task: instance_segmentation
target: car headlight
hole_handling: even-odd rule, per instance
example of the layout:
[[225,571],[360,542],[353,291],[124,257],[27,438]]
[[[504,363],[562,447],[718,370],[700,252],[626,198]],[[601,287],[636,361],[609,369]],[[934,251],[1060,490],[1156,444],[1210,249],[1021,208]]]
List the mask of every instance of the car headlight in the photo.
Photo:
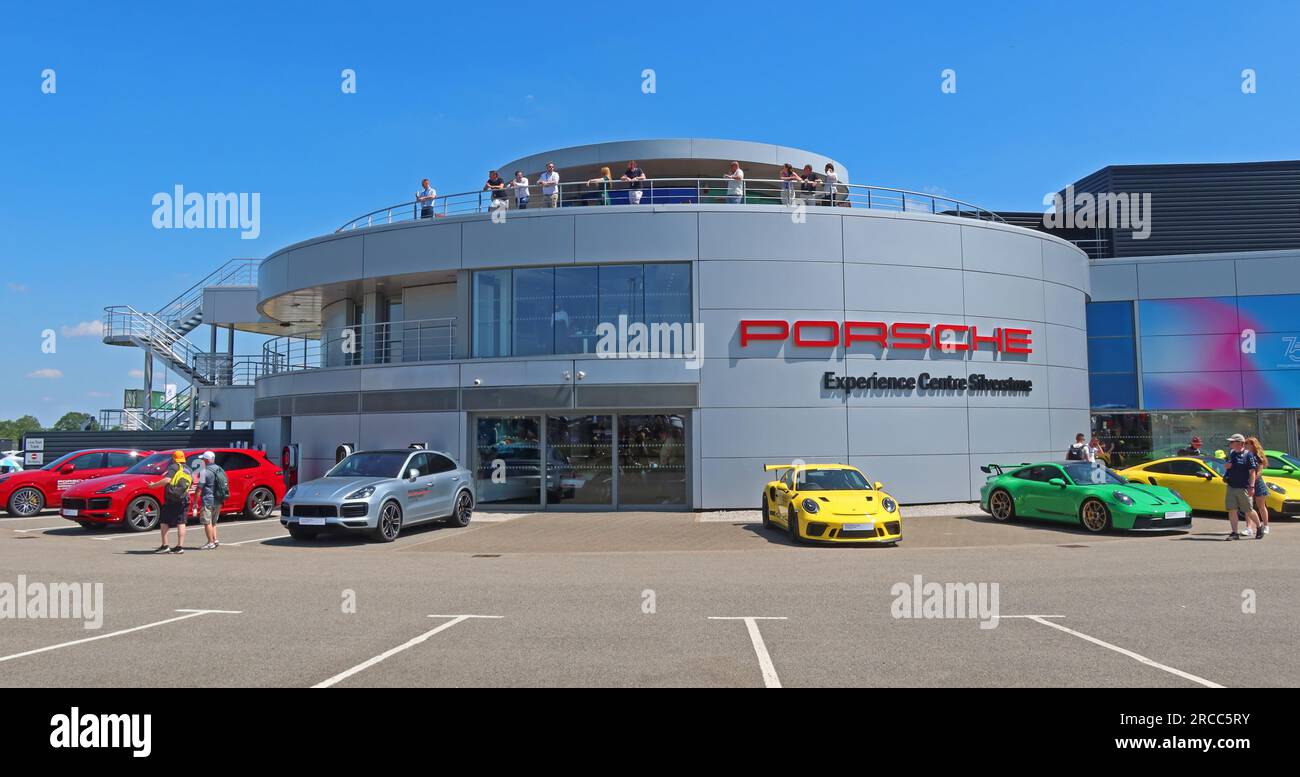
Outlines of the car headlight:
[[289,500],[293,498],[296,494],[297,486],[295,485],[288,490],[285,495],[284,499]]
[[1134,505],[1134,500],[1129,496],[1122,492],[1117,491],[1113,493],[1113,498],[1119,503],[1125,505]]
[[366,486],[348,495],[345,499],[364,499],[373,495],[375,491],[375,486]]
[[107,486],[96,491],[96,494],[107,494],[119,491],[125,487],[125,483],[118,483]]
[[819,510],[819,506],[816,501],[810,498],[803,499],[802,506],[806,513],[816,514]]
[[1272,491],[1279,494],[1285,494],[1286,490],[1279,486],[1275,484],[1270,482],[1266,482],[1267,488]]
[[892,498],[886,497],[882,501],[882,506],[886,511],[891,513],[897,511],[897,504]]

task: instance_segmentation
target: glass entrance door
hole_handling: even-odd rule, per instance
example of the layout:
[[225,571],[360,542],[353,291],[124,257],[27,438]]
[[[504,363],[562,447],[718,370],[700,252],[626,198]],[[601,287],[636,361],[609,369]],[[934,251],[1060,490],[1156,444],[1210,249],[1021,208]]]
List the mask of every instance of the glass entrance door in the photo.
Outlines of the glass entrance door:
[[509,414],[473,417],[473,466],[479,505],[523,508],[590,509],[684,508],[688,505],[686,415],[682,413],[605,413],[541,415]]
[[613,415],[547,416],[546,435],[547,459],[547,505],[554,507],[612,507],[614,503],[613,462]]
[[480,416],[474,418],[474,476],[478,505],[541,506],[541,416],[506,415],[502,416]]
[[669,413],[665,414],[620,414],[619,420],[618,502],[620,506],[665,507],[683,507],[687,506],[687,462],[685,417],[681,414]]

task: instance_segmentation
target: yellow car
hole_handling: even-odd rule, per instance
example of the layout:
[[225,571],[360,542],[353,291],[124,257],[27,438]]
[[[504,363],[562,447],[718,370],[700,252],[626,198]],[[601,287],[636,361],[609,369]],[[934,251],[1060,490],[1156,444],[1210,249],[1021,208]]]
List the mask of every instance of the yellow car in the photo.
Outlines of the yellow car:
[[[1166,487],[1179,493],[1193,510],[1222,513],[1226,513],[1225,502],[1227,485],[1223,479],[1226,470],[1224,461],[1219,458],[1184,456],[1165,458],[1121,470],[1119,474],[1132,481]],[[1271,514],[1286,515],[1300,515],[1300,492],[1266,480],[1268,491],[1266,504]]]
[[762,499],[762,524],[767,529],[779,527],[785,530],[794,544],[809,541],[850,544],[895,544],[901,540],[901,515],[897,501],[884,491],[881,482],[872,483],[855,467],[837,464],[765,465],[765,471],[781,473],[764,487]]

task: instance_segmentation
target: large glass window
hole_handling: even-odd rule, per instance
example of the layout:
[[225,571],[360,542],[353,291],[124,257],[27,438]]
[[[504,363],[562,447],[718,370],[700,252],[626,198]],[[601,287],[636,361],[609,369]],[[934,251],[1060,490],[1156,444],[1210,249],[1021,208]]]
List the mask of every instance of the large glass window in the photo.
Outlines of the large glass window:
[[475,358],[499,357],[511,355],[511,331],[510,320],[512,309],[512,274],[510,270],[476,271],[473,277],[473,353]]
[[474,272],[473,283],[473,353],[475,358],[596,353],[598,340],[597,329],[603,322],[618,328],[622,316],[625,327],[634,324],[690,324],[692,311],[691,266],[687,263],[613,265],[528,268]]
[[555,314],[555,270],[551,268],[514,270],[513,346],[513,356],[548,355],[554,353],[553,323]]
[[540,418],[535,416],[492,416],[475,418],[475,484],[477,499],[480,504],[521,504],[528,505],[541,503],[540,432]]
[[601,321],[617,325],[621,316],[626,316],[628,324],[644,321],[645,300],[644,295],[644,268],[640,265],[609,265],[599,267],[599,313]]
[[573,504],[578,505],[611,506],[613,501],[613,417],[609,415],[585,415],[581,416],[547,416],[547,505]]
[[597,339],[596,328],[600,321],[598,287],[598,268],[591,266],[555,268],[554,354],[578,354],[595,353]]
[[1103,302],[1087,304],[1089,384],[1092,408],[1137,408],[1138,402],[1133,307],[1132,302]]

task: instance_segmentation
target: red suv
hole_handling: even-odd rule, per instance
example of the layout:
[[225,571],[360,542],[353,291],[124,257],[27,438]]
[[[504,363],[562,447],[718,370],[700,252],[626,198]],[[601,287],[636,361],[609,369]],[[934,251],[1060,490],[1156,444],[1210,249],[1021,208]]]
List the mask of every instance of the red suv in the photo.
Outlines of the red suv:
[[48,505],[58,506],[61,495],[65,490],[85,480],[118,474],[138,463],[148,452],[124,449],[87,449],[64,455],[38,469],[21,471],[0,477],[0,502],[11,516],[22,517],[35,516]]
[[[61,515],[87,529],[122,524],[135,531],[147,531],[157,527],[164,488],[149,488],[148,484],[159,481],[172,462],[172,451],[151,454],[123,473],[82,483],[64,492],[61,505]],[[231,492],[221,508],[222,515],[238,514],[257,519],[269,517],[283,498],[285,490],[283,470],[268,459],[264,452],[250,449],[215,448],[216,463],[226,471]],[[204,449],[185,449],[186,467],[192,470],[199,461]],[[197,500],[192,490],[192,504],[188,513],[192,517]]]

